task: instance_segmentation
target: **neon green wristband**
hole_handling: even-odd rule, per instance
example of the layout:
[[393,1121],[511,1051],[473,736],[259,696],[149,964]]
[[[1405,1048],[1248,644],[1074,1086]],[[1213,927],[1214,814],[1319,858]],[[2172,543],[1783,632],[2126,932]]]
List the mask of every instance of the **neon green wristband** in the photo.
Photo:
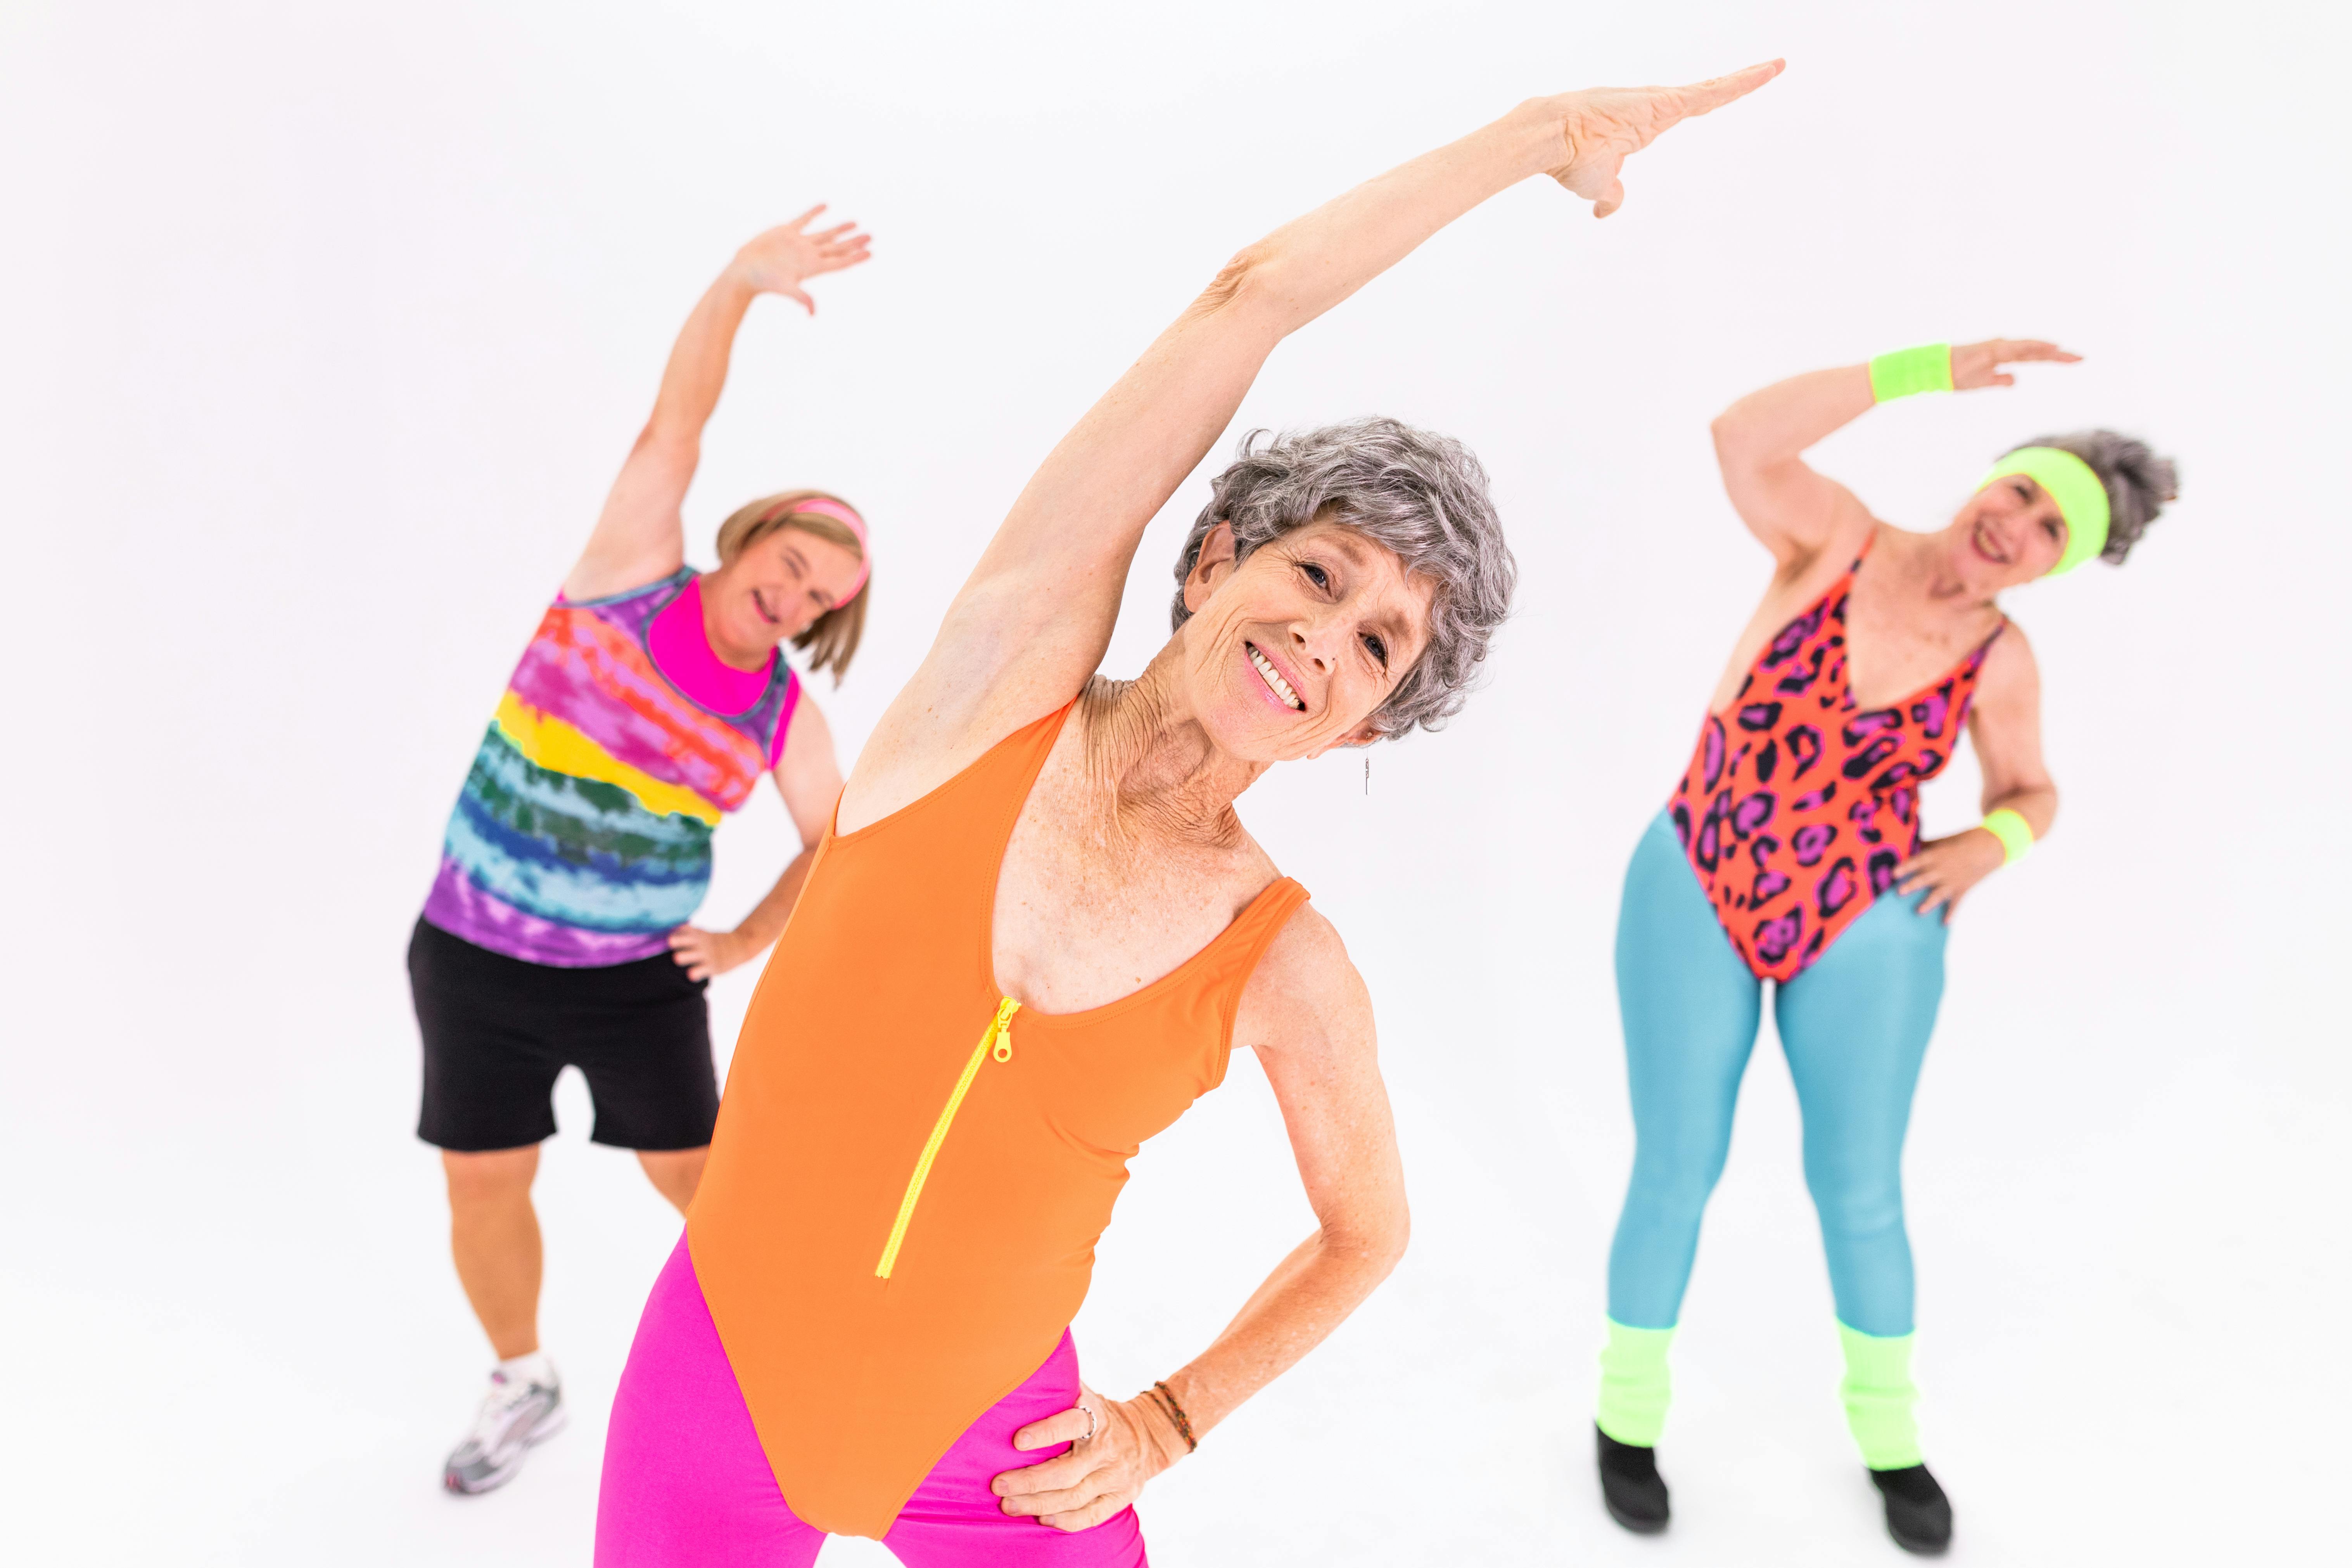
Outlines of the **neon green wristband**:
[[2004,845],[2005,864],[2011,864],[2022,858],[2034,843],[2033,831],[2020,813],[2009,808],[1999,808],[1984,816],[1979,826],[1992,834]]
[[1881,404],[1916,393],[1953,391],[1949,344],[1937,343],[1877,355],[1868,363],[1874,400]]

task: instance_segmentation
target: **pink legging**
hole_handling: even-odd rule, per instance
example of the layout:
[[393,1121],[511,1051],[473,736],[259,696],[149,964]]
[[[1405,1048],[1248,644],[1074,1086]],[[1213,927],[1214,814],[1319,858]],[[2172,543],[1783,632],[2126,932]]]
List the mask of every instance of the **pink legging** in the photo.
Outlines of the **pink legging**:
[[[697,1281],[687,1245],[682,1238],[653,1288],[616,1394],[606,1442],[595,1540],[595,1568],[808,1568],[826,1536],[797,1518],[784,1500],[760,1443]],[[1012,1447],[1014,1432],[1075,1405],[1079,1376],[1074,1344],[1066,1331],[1053,1354],[1024,1384],[975,1420],[920,1484],[883,1542],[908,1568],[963,1568],[973,1563],[1027,1568],[1147,1568],[1139,1526],[1132,1508],[1084,1531],[1067,1532],[1003,1512],[990,1483],[1004,1471],[1041,1463],[1067,1447],[1023,1452]]]

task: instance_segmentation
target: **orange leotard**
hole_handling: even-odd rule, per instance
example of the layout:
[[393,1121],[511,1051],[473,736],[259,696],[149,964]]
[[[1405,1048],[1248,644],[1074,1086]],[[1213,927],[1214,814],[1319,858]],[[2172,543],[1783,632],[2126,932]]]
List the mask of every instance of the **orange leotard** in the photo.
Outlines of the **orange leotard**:
[[1262,952],[1307,893],[1287,878],[1273,883],[1211,944],[1171,973],[1120,1000],[1076,1014],[1040,1015],[1001,996],[993,984],[992,921],[1003,854],[1024,801],[1070,711],[1068,707],[1009,736],[968,769],[913,805],[852,834],[828,834],[753,998],[734,1056],[708,1165],[688,1222],[691,1262],[783,1499],[803,1521],[832,1532],[880,1538],[922,1479],[971,1422],[1045,1363],[1087,1295],[1095,1249],[1138,1147],[1223,1079],[1238,998]]

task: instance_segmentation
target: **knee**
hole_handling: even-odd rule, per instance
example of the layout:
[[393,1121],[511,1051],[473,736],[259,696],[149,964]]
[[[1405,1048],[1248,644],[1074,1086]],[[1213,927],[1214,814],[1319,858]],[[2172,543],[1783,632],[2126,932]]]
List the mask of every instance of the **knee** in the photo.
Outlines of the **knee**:
[[538,1162],[538,1147],[534,1145],[526,1148],[479,1152],[443,1152],[443,1163],[452,1210],[476,1209],[528,1201]]
[[1825,1234],[1855,1237],[1865,1237],[1902,1227],[1904,1215],[1899,1176],[1893,1173],[1864,1173],[1819,1169],[1808,1163],[1807,1184]]
[[1708,1157],[1652,1157],[1638,1152],[1626,1206],[1630,1209],[1639,1206],[1661,1219],[1686,1220],[1695,1224],[1702,1215],[1723,1169],[1723,1155]]

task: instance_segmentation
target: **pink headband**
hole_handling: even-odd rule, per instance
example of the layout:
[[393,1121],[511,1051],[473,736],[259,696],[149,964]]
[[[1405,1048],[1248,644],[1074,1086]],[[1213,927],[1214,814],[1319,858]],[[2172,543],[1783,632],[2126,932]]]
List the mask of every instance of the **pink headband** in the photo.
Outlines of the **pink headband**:
[[845,605],[861,591],[870,574],[870,545],[866,522],[856,512],[844,503],[821,497],[814,497],[791,502],[777,516],[780,521],[797,513],[815,514],[831,518],[846,525],[859,542],[860,562],[858,574],[849,592],[839,602]]

